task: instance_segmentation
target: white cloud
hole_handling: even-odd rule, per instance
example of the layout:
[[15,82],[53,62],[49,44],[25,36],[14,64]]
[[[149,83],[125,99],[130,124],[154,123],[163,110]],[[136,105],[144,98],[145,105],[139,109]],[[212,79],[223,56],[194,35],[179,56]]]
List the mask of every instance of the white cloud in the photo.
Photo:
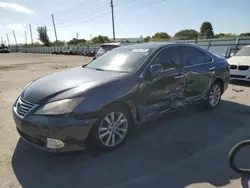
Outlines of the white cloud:
[[35,12],[34,10],[31,10],[27,8],[22,6],[15,3],[1,2],[0,3],[0,7],[8,10],[13,10],[17,12],[23,13],[28,15],[32,15],[36,13]]

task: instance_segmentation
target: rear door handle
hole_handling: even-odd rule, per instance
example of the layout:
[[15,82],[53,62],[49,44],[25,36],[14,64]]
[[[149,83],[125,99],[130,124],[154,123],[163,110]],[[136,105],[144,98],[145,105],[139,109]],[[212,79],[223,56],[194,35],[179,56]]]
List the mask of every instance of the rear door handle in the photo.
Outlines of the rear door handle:
[[211,67],[210,66],[209,71],[213,71],[217,68],[214,67]]
[[183,78],[185,76],[183,75],[178,75],[173,78],[176,79]]

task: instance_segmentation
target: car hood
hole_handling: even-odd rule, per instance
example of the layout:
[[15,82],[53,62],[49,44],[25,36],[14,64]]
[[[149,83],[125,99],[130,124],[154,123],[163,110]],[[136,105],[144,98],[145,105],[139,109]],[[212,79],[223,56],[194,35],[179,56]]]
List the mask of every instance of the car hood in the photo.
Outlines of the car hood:
[[[128,73],[101,71],[87,68],[79,67],[76,68],[70,69],[65,71],[52,74],[38,79],[34,81],[25,89],[21,95],[23,99],[33,103],[40,103],[44,100],[47,100],[60,94],[64,93],[68,93],[68,91],[75,88],[79,88],[80,87],[85,89],[80,91],[83,92],[87,89],[112,80],[116,79]],[[67,98],[67,96],[64,97]]]
[[228,59],[228,63],[231,65],[245,65],[250,66],[250,56],[234,56]]

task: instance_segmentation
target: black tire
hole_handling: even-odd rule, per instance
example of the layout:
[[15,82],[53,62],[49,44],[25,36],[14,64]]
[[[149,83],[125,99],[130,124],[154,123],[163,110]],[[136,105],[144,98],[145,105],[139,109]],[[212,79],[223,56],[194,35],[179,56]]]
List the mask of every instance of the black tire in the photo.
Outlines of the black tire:
[[[110,105],[104,108],[101,113],[100,116],[93,126],[90,132],[88,139],[88,146],[94,148],[98,150],[109,151],[115,149],[123,144],[127,138],[131,130],[133,123],[131,116],[128,110],[123,105],[117,104],[113,104],[115,105]],[[126,118],[127,120],[127,131],[123,139],[118,144],[114,146],[110,146],[104,145],[100,138],[99,131],[101,124],[104,120],[104,118],[112,112],[122,113]]]
[[241,174],[245,174],[249,175],[250,173],[250,169],[244,169],[240,168],[235,165],[235,160],[234,162],[236,154],[244,147],[248,145],[250,145],[250,140],[246,140],[244,141],[243,141],[235,145],[231,150],[229,154],[229,164],[232,169],[236,172],[240,173]]
[[[220,83],[220,82],[215,81],[211,86],[208,93],[207,97],[203,104],[206,109],[210,109],[210,110],[214,109],[220,104],[222,93],[222,87]],[[210,100],[210,96],[211,92],[213,92],[214,87],[218,88],[220,93],[218,97],[219,97],[218,102],[214,105],[210,104],[212,103]]]

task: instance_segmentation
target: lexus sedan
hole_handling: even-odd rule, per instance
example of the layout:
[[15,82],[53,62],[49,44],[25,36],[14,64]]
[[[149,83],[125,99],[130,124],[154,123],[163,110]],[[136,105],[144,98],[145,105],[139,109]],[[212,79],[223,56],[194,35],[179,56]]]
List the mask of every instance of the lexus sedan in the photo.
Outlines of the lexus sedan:
[[23,139],[33,145],[50,152],[61,152],[84,149],[87,143],[101,150],[114,149],[125,141],[133,127],[140,123],[159,116],[164,113],[185,105],[198,102],[208,109],[215,109],[219,104],[223,93],[227,89],[230,78],[227,60],[218,57],[196,46],[187,44],[165,43],[144,43],[120,47],[104,54],[87,65],[71,69],[40,78],[27,85],[13,105],[13,115],[17,130]]
[[232,57],[228,59],[228,61],[230,65],[230,76],[232,80],[241,80],[250,81],[250,46],[245,46],[235,53]]

